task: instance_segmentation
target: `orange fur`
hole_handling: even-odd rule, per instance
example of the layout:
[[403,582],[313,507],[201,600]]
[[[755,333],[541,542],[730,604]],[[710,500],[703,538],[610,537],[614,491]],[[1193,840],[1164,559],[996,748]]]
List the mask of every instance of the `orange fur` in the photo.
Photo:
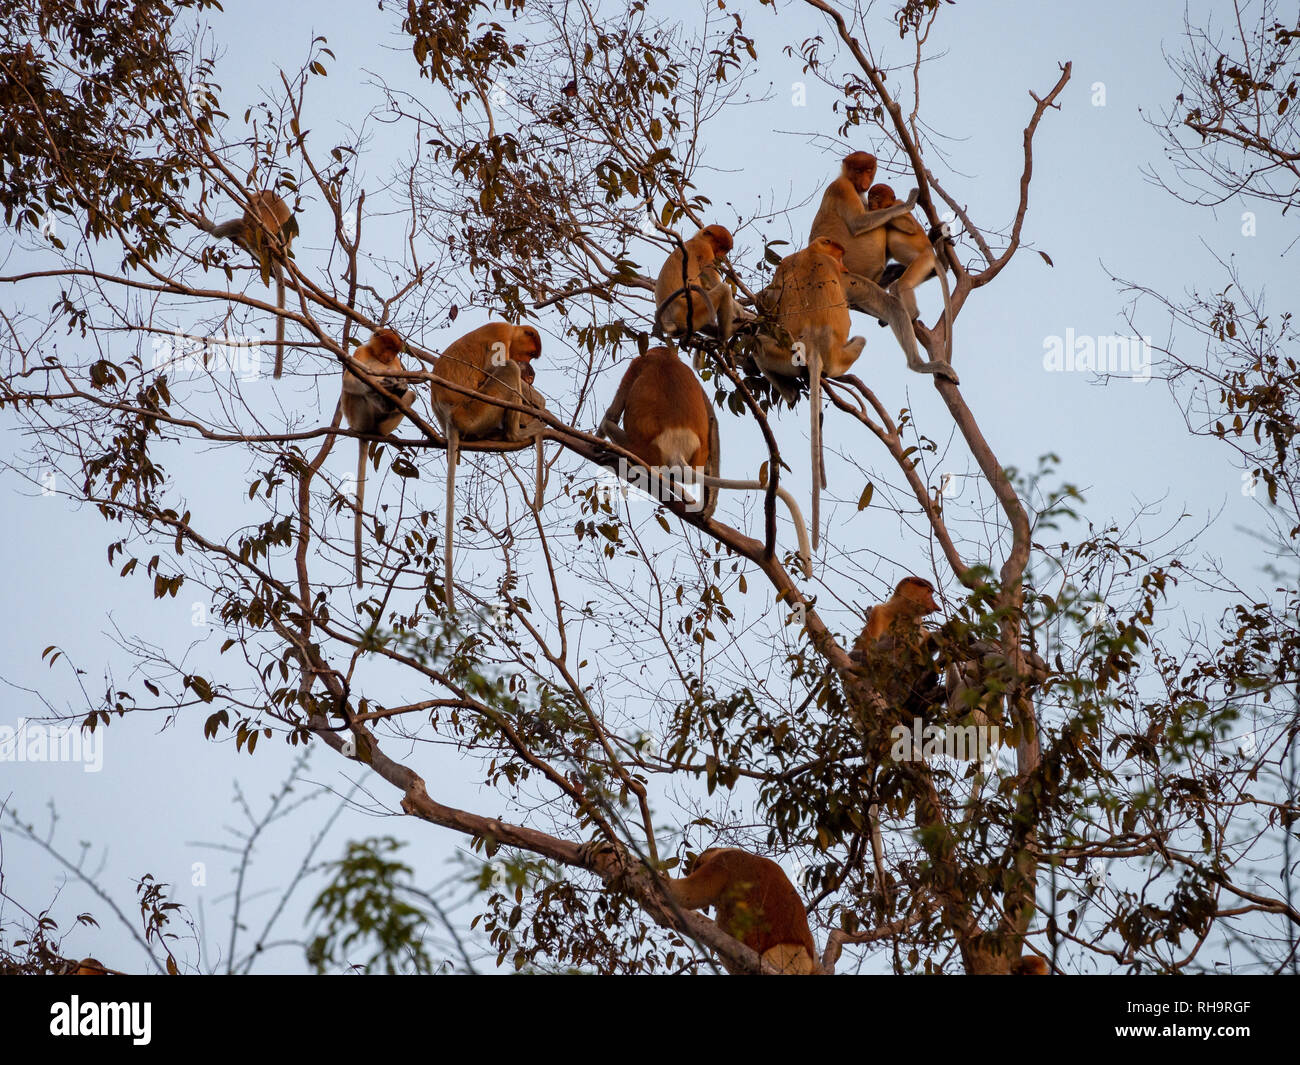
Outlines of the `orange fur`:
[[806,975],[814,973],[816,950],[803,902],[777,862],[734,848],[709,849],[698,857],[690,874],[683,879],[667,879],[667,887],[677,904],[687,909],[717,908],[716,922],[723,930],[760,954],[762,959],[788,975]]
[[720,328],[725,338],[729,331],[734,314],[730,290],[714,264],[733,248],[733,238],[727,229],[719,225],[708,225],[684,244],[685,268],[683,272],[683,248],[676,248],[664,263],[657,280],[655,292],[658,322],[665,336],[675,337],[706,328]]

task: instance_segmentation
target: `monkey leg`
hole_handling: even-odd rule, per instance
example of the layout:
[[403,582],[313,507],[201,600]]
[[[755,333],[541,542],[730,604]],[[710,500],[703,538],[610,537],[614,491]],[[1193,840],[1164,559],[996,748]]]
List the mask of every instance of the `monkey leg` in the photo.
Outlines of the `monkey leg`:
[[838,353],[834,354],[824,369],[824,376],[834,378],[848,373],[863,351],[866,341],[863,337],[853,337],[844,344]]
[[943,302],[945,334],[944,339],[944,357],[950,364],[952,352],[953,329],[950,302],[950,292],[947,275],[947,268],[936,249],[936,260],[937,268],[935,272],[940,284]]
[[688,283],[675,291],[656,309],[655,332],[666,337],[688,336],[701,329],[718,323],[713,303],[708,292],[697,284]]
[[723,280],[708,293],[709,301],[714,312],[714,318],[720,342],[725,343],[730,339],[736,315],[735,305],[729,285]]
[[912,323],[915,318],[899,299],[860,275],[846,274],[842,278],[845,294],[851,307],[886,321],[903,351],[909,368],[918,373],[937,374],[958,385],[959,378],[948,362],[921,360]]
[[754,355],[754,362],[762,374],[779,394],[792,406],[797,402],[800,392],[797,381],[791,379],[798,374],[792,367],[791,351],[768,336],[759,336],[760,351]]

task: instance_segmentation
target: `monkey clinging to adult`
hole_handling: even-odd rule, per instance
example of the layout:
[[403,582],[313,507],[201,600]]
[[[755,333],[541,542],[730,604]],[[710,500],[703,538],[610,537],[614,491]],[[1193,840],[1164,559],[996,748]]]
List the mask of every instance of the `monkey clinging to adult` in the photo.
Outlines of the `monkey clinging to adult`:
[[536,475],[533,509],[541,508],[544,472],[542,447],[543,421],[525,413],[499,405],[505,403],[544,410],[547,402],[531,383],[531,361],[541,356],[542,345],[537,328],[493,321],[466,334],[447,347],[433,367],[437,379],[478,393],[472,396],[435,381],[433,385],[433,409],[447,437],[446,523],[444,536],[445,600],[449,609],[453,607],[453,584],[454,480],[462,440],[535,441]]
[[[951,353],[951,310],[946,265],[936,251],[924,229],[910,214],[903,214],[885,224],[887,254],[902,270],[888,282],[888,290],[902,302],[913,322],[920,316],[914,292],[915,287],[932,276],[937,276],[940,282],[944,309],[946,352]],[[889,184],[874,184],[868,192],[866,204],[869,211],[896,206],[899,202]],[[883,285],[894,267],[888,266],[881,279]]]
[[713,848],[699,855],[685,879],[664,878],[672,899],[684,909],[716,908],[716,923],[728,934],[758,953],[763,961],[784,975],[814,975],[816,951],[803,902],[779,865],[770,859],[735,848]]
[[921,360],[912,323],[914,317],[900,298],[893,298],[878,287],[886,266],[888,236],[886,223],[910,213],[919,195],[914,189],[906,202],[870,211],[861,198],[870,191],[878,163],[871,153],[859,151],[845,156],[839,175],[826,189],[810,230],[809,243],[822,236],[842,246],[845,271],[840,280],[850,305],[886,321],[903,351],[910,369],[917,372],[937,374],[958,384],[957,374],[947,362]]
[[[415,392],[404,378],[389,375],[405,372],[399,355],[405,344],[393,329],[382,328],[376,331],[368,342],[355,350],[351,357],[360,368],[373,377],[389,395],[382,394],[345,364],[343,371],[341,405],[348,425],[354,432],[384,437],[392,434],[414,402]],[[356,587],[362,587],[361,546],[368,444],[362,438],[358,443],[358,462],[356,478],[356,507],[354,519],[354,564]]]
[[277,296],[276,343],[274,377],[278,380],[282,376],[284,348],[285,283],[283,261],[288,254],[293,237],[297,235],[297,223],[288,206],[275,192],[262,190],[250,193],[248,206],[240,218],[215,224],[200,216],[197,223],[213,236],[231,240],[261,262],[265,258],[276,282]]

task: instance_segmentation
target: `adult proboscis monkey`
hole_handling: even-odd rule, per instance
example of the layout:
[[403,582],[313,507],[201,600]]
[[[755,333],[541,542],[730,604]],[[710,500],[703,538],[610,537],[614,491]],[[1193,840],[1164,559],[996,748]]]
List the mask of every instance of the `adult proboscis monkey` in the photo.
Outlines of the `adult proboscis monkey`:
[[754,362],[791,403],[798,396],[798,387],[783,384],[779,378],[799,378],[807,371],[810,383],[810,435],[812,459],[812,548],[818,547],[820,523],[820,492],[825,483],[821,433],[822,395],[821,376],[836,377],[848,372],[863,350],[865,339],[861,337],[848,338],[851,324],[848,303],[839,279],[844,275],[843,248],[830,238],[818,237],[806,248],[782,259],[769,286],[759,295],[758,303],[792,342],[761,334]]
[[705,329],[715,329],[723,343],[728,339],[737,313],[730,287],[716,265],[733,247],[733,237],[725,227],[716,224],[707,226],[669,255],[658,276],[655,290],[657,327],[665,337],[677,338]]
[[915,576],[908,576],[899,581],[890,600],[872,608],[868,613],[865,625],[854,644],[854,651],[864,652],[878,640],[887,635],[901,635],[910,640],[919,641],[929,634],[920,619],[940,609],[934,597],[935,589],[928,580]]
[[445,570],[444,593],[448,609],[454,606],[453,578],[454,480],[462,440],[493,439],[511,442],[535,439],[536,475],[533,509],[541,508],[544,472],[542,442],[545,425],[539,418],[499,405],[500,401],[544,410],[546,401],[531,383],[531,361],[539,357],[543,348],[537,328],[493,321],[472,331],[449,345],[433,366],[435,377],[478,393],[477,398],[433,382],[433,407],[448,441],[444,559]]
[[758,953],[763,961],[785,975],[814,975],[816,950],[802,899],[779,865],[772,860],[735,848],[714,848],[700,854],[686,878],[664,880],[674,902],[686,909],[716,908],[716,923],[727,933]]
[[[346,365],[343,369],[341,405],[349,426],[354,432],[386,437],[392,434],[414,402],[415,392],[404,378],[389,375],[405,371],[399,355],[405,344],[393,329],[382,328],[376,331],[368,343],[354,350],[352,358],[359,367],[376,379],[389,395],[383,395]],[[365,439],[358,440],[358,462],[356,478],[356,506],[354,522],[354,563],[356,587],[362,587],[362,551],[361,547],[368,445]]]
[[846,272],[841,279],[849,304],[887,321],[904,352],[909,368],[917,372],[937,374],[957,383],[958,378],[948,363],[921,359],[910,314],[900,299],[892,298],[878,286],[886,266],[888,236],[885,223],[910,213],[919,193],[914,189],[906,202],[876,210],[868,210],[862,199],[873,183],[877,165],[874,155],[860,151],[845,156],[840,174],[826,189],[810,230],[809,243],[820,237],[828,238],[844,248],[843,260]]
[[297,222],[285,201],[272,191],[262,190],[250,194],[249,203],[241,218],[215,224],[201,217],[198,224],[214,237],[229,239],[247,251],[261,263],[266,262],[276,282],[278,312],[276,322],[276,345],[274,377],[279,380],[283,370],[284,340],[285,285],[283,261],[298,231]]
[[853,657],[860,662],[882,696],[903,720],[927,716],[932,707],[943,702],[944,692],[939,686],[939,672],[934,660],[936,647],[922,621],[925,616],[939,610],[932,583],[920,577],[908,576],[899,581],[890,600],[869,610],[864,628],[853,644]]
[[[635,358],[629,365],[617,391],[599,426],[598,433],[634,454],[658,474],[658,483],[684,496],[676,484],[683,480],[698,482],[704,488],[701,513],[706,520],[714,514],[719,488],[764,490],[766,486],[758,481],[720,479],[720,449],[717,414],[692,370],[672,350],[658,346]],[[805,575],[810,577],[810,553],[803,521],[793,497],[778,485],[777,494],[789,508],[798,539],[800,559]]]

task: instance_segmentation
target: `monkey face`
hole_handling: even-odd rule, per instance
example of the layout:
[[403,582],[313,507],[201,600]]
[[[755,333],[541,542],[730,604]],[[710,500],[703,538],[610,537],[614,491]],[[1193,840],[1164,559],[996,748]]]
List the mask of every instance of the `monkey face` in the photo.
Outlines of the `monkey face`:
[[540,357],[542,347],[539,333],[534,326],[517,326],[513,335],[510,346],[509,357],[516,362],[527,364],[533,359]]
[[715,257],[726,255],[733,247],[733,237],[725,227],[718,225],[708,225],[702,231],[713,247]]
[[849,177],[858,193],[867,192],[873,182],[877,167],[877,158],[869,152],[859,151],[850,154],[844,160],[843,166],[845,176]]
[[909,602],[912,606],[917,616],[921,616],[938,611],[939,607],[934,598],[934,589],[930,582],[917,577],[908,577],[901,581],[896,589],[896,593]]
[[886,184],[881,183],[871,186],[867,194],[867,207],[871,210],[883,209],[894,205],[899,202],[890,186]]
[[402,338],[393,330],[384,328],[376,331],[372,337],[369,346],[375,358],[380,362],[386,365],[400,364],[398,356],[403,346]]

